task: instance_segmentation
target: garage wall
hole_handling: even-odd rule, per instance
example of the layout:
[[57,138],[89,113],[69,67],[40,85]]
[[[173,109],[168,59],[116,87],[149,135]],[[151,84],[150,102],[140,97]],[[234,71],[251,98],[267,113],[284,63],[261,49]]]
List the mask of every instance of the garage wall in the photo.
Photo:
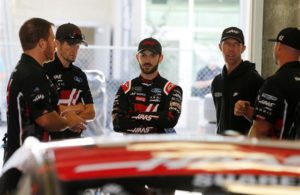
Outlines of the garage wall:
[[[44,18],[58,25],[67,21],[70,21],[80,26],[89,26],[108,25],[112,24],[113,15],[112,17],[113,10],[112,3],[115,1],[107,0],[56,0],[13,0],[13,8],[12,13],[14,21],[12,22],[15,24],[13,32],[16,33],[24,21],[30,18],[35,17],[39,17]],[[97,11],[96,7],[101,8],[101,10]],[[17,33],[16,35],[13,37],[17,37]],[[62,19],[62,15],[64,16]]]
[[274,44],[267,41],[270,38],[276,37],[280,30],[286,27],[296,27],[300,28],[300,0],[264,0],[264,5],[263,28],[263,38],[262,46],[263,44],[262,52],[262,76],[266,78],[274,73],[278,69],[274,62],[273,57],[273,48]]

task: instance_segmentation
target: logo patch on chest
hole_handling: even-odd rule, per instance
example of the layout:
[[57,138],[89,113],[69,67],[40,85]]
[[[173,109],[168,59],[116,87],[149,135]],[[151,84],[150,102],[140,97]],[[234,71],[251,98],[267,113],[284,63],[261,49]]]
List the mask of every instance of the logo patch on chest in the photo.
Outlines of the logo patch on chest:
[[136,101],[146,102],[146,98],[145,97],[137,96],[136,97]]
[[73,78],[76,82],[80,83],[84,82],[83,81],[81,77],[76,76]]
[[215,98],[222,97],[222,92],[215,92],[214,95]]
[[239,93],[238,92],[234,92],[233,95],[233,97],[235,97],[239,95]]
[[158,88],[155,88],[151,89],[151,92],[157,94],[161,94],[162,93],[162,89]]
[[149,98],[149,102],[160,102],[161,100],[161,95],[154,95]]

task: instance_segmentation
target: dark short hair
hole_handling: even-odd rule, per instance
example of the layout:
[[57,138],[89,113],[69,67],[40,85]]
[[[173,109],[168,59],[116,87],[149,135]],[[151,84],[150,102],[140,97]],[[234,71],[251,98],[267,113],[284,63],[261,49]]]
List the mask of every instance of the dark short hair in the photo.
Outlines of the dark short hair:
[[21,26],[21,27],[19,31],[19,36],[22,48],[23,48],[23,51],[29,50],[35,47],[41,38],[42,39],[48,39],[50,30],[53,25],[54,27],[54,24],[44,19],[40,18],[32,18],[28,20]]

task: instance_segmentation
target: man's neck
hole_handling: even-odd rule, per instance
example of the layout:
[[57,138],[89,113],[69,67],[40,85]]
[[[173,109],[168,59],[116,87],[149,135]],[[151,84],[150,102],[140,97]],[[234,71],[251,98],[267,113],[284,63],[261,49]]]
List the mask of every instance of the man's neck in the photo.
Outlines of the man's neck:
[[46,59],[45,58],[43,54],[33,49],[31,50],[24,51],[24,54],[28,55],[35,59],[42,67],[43,65],[44,64]]
[[299,61],[299,58],[300,56],[292,56],[290,57],[288,56],[283,58],[279,60],[278,59],[278,63],[279,67],[281,67],[290,62],[295,62]]
[[227,72],[228,76],[234,69],[236,69],[242,61],[241,59],[238,63],[234,64],[229,64],[231,65],[227,64],[226,63]]
[[152,80],[157,77],[159,73],[158,72],[158,71],[155,72],[150,74],[146,74],[141,72],[142,79],[143,78],[147,80]]
[[71,63],[63,58],[60,54],[61,53],[56,53],[61,63],[62,63],[63,67],[68,68],[69,67]]

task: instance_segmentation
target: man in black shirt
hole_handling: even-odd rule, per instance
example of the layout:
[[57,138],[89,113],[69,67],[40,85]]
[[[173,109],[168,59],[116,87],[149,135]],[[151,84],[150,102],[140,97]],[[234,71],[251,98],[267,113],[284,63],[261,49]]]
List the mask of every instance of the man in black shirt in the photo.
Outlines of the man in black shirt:
[[[14,152],[20,147],[28,136],[33,136],[37,138],[41,141],[49,141],[49,136],[48,132],[62,131],[70,127],[78,126],[83,128],[85,121],[77,117],[71,113],[66,115],[65,117],[61,117],[55,110],[57,104],[58,98],[55,88],[45,73],[42,67],[45,61],[53,60],[55,48],[54,36],[52,28],[53,24],[41,18],[32,18],[24,23],[21,27],[19,33],[20,42],[24,52],[23,53],[20,60],[11,75],[7,89],[7,107],[8,105],[7,120],[8,124],[7,129],[7,133],[5,139],[4,163],[6,163]],[[0,193],[2,194],[15,188],[21,175],[21,170],[13,169],[1,176],[0,187]]]
[[[69,112],[73,112],[77,114],[77,116],[85,120],[90,120],[94,119],[95,115],[94,106],[93,101],[88,82],[86,75],[81,69],[73,64],[76,59],[81,43],[87,46],[87,44],[84,39],[84,36],[81,32],[80,28],[75,25],[70,23],[66,23],[58,27],[56,34],[56,38],[57,50],[54,61],[48,63],[44,65],[44,69],[46,70],[47,74],[56,87],[59,96],[58,107],[58,111],[63,115]],[[61,139],[72,138],[80,137],[81,132],[75,132],[68,128],[65,132],[51,132],[51,140],[57,139]]]
[[280,31],[276,39],[269,40],[276,42],[274,48],[274,55],[275,61],[279,68],[275,74],[266,80],[259,92],[255,105],[254,117],[254,121],[249,133],[249,137],[281,139],[288,139],[291,132],[289,132],[292,122],[293,124],[295,109],[300,100],[300,63],[299,59],[300,55],[300,29],[289,27],[291,28],[286,28]]
[[113,122],[113,127],[116,132],[122,132],[128,134],[138,134],[161,133],[169,133],[174,132],[173,128],[177,123],[181,112],[182,92],[182,88],[161,77],[158,71],[158,67],[163,59],[161,44],[155,39],[151,38],[148,38],[143,40],[139,43],[138,50],[136,57],[140,65],[141,72],[140,76],[121,85],[115,97],[112,114]]
[[8,84],[7,91],[8,120],[7,135],[7,141],[5,151],[4,161],[5,163],[15,150],[21,146],[26,137],[33,136],[44,142],[49,140],[48,132],[55,131],[62,131],[69,127],[73,127],[77,125],[81,126],[85,121],[77,118],[71,114],[66,116],[66,118],[60,117],[55,110],[58,99],[57,92],[42,67],[45,61],[53,60],[55,48],[54,36],[52,28],[53,24],[45,20],[38,18],[34,18],[25,22],[20,29],[19,36],[24,53],[22,54],[21,58],[11,76]]
[[219,47],[223,55],[225,62],[222,72],[213,79],[211,90],[216,110],[217,118],[217,134],[224,134],[228,130],[232,130],[242,135],[246,135],[251,125],[251,122],[242,116],[234,116],[234,109],[235,103],[239,100],[246,100],[253,106],[259,89],[263,82],[263,80],[255,69],[255,64],[248,61],[242,61],[241,54],[245,51],[244,38],[243,33],[241,29],[234,27],[229,27],[223,31]]

